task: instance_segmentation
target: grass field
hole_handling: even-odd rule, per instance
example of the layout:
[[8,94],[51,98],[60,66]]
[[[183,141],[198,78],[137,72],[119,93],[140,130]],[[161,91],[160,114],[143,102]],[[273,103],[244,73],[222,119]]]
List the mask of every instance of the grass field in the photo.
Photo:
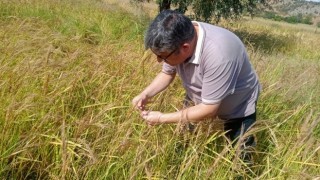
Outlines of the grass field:
[[[257,139],[257,149],[254,166],[249,174],[241,162],[236,156],[238,151],[226,143],[224,136],[215,121],[200,123],[200,130],[195,134],[183,137],[177,136],[177,125],[166,125],[149,128],[131,106],[131,101],[153,78],[160,71],[161,65],[157,63],[151,53],[144,51],[143,35],[153,13],[151,5],[130,8],[130,4],[119,4],[115,1],[90,0],[19,0],[7,1],[0,1],[0,129],[1,133],[0,150],[0,179],[233,179],[240,176],[249,179],[320,179],[320,32],[313,26],[297,26],[260,19],[245,19],[235,22],[222,22],[221,26],[228,28],[240,36],[246,45],[252,62],[258,73],[263,89],[258,105],[258,122],[252,131]],[[151,109],[170,112],[180,108],[184,92],[178,78],[169,89],[155,97]],[[178,152],[176,147],[178,143],[183,144],[187,139],[190,145]]]

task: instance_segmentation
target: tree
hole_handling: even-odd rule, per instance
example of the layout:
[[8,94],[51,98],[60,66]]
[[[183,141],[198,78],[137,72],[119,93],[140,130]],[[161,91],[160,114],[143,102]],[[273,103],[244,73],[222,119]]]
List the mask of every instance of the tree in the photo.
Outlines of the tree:
[[[248,13],[253,16],[255,10],[258,4],[265,4],[265,0],[155,0],[158,4],[159,8],[159,12],[160,12],[166,9],[170,9],[172,6],[177,7],[176,11],[177,10],[183,13],[185,13],[189,6],[192,9],[193,15],[196,20],[201,20],[207,22],[215,21],[217,24],[221,18],[236,18],[240,17],[244,13]],[[145,2],[145,1],[149,2],[151,0],[131,0],[137,2]]]

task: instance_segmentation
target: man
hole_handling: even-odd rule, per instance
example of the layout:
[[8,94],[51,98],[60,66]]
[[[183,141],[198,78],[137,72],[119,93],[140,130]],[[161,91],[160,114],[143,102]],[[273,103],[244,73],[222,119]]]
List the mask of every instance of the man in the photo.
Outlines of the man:
[[[146,49],[150,49],[157,57],[158,62],[163,62],[162,70],[155,78],[150,85],[145,88],[140,94],[133,99],[132,103],[141,113],[142,118],[150,125],[155,125],[169,123],[177,123],[181,121],[185,123],[191,122],[195,123],[209,117],[218,117],[225,121],[225,129],[229,138],[235,142],[240,135],[248,130],[256,120],[256,104],[260,89],[258,78],[250,63],[245,47],[239,38],[234,34],[226,29],[205,23],[195,21],[191,22],[189,18],[175,11],[167,10],[161,12],[150,25],[145,37],[145,45]],[[177,72],[181,78],[187,95],[187,100],[193,101],[195,105],[181,111],[169,113],[164,113],[157,111],[147,111],[146,107],[148,100],[168,87],[175,77]],[[246,139],[246,146],[252,146],[254,143],[253,137],[251,136]]]

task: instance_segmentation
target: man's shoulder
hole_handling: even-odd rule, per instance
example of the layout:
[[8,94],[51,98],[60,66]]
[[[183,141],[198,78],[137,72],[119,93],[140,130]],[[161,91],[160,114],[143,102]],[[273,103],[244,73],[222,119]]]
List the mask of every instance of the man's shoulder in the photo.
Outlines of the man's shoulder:
[[198,22],[198,23],[204,30],[208,30],[223,31],[230,31],[225,28],[217,25],[216,25],[204,22]]

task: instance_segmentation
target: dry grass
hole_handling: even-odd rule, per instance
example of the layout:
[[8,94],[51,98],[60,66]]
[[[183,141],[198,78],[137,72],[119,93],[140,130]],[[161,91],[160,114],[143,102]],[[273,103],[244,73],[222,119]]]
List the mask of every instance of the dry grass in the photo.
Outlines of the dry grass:
[[[260,179],[280,179],[317,178],[319,174],[319,151],[320,143],[319,110],[320,104],[319,93],[319,52],[315,47],[319,47],[318,34],[308,30],[300,30],[280,24],[274,25],[270,22],[258,21],[246,21],[230,24],[221,24],[240,34],[247,44],[251,59],[260,77],[264,88],[258,105],[259,121],[252,131],[258,139],[257,158],[252,174],[246,174],[240,160],[235,158],[236,150],[226,144],[222,132],[215,130],[215,124],[208,125],[205,121],[197,133],[183,137],[178,136],[175,124],[150,128],[145,125],[130,105],[131,99],[145,87],[159,70],[161,65],[154,63],[154,57],[144,52],[142,42],[143,32],[148,22],[148,13],[132,15],[128,4],[124,4],[118,7],[117,1],[108,0],[107,5],[100,1],[92,1],[80,0],[76,5],[71,1],[10,1],[0,3],[0,88],[0,109],[0,128],[2,140],[0,144],[0,179],[190,179],[232,179],[239,176]],[[181,106],[180,100],[185,95],[178,79],[168,90],[155,98],[151,108],[163,111],[173,111]],[[143,6],[151,9],[155,4],[147,4]],[[266,27],[266,23],[272,24]]]

